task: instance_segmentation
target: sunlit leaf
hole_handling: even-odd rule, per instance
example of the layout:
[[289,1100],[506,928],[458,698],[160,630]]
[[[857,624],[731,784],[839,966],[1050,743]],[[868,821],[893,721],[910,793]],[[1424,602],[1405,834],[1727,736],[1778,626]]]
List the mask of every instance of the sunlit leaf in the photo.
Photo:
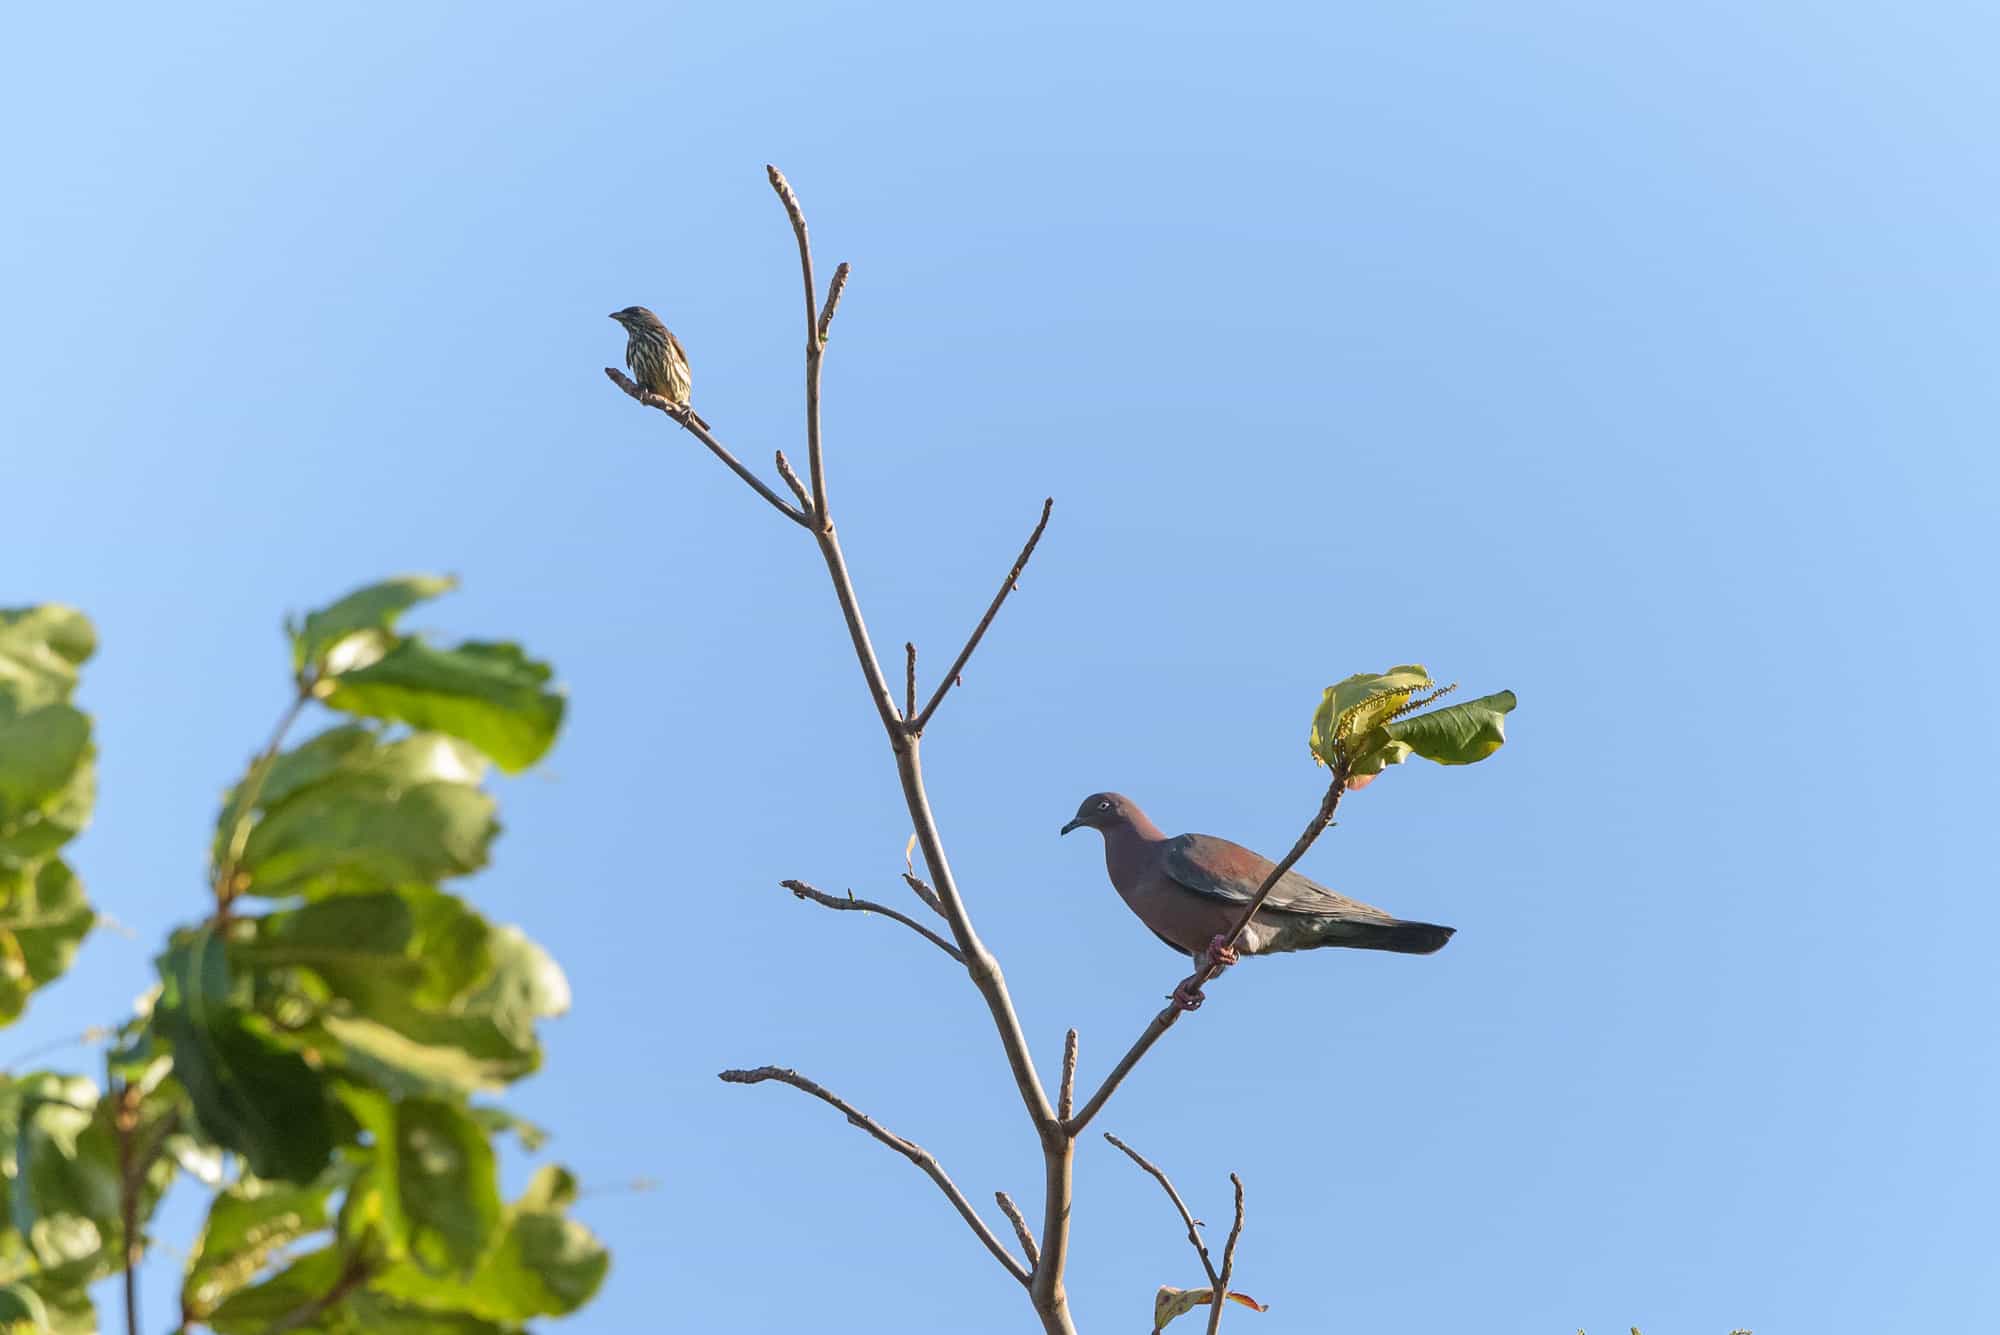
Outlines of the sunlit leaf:
[[74,609],[55,604],[29,608],[0,609],[0,719],[8,719],[52,703],[68,701],[77,683],[79,667],[95,652],[96,635],[87,617]]
[[507,643],[468,642],[449,650],[414,639],[403,639],[374,663],[330,678],[329,706],[362,716],[392,720],[449,734],[473,745],[511,773],[538,761],[553,741],[564,714],[564,695],[547,684],[553,672],[547,665],[528,658],[518,646]]
[[440,596],[458,587],[456,578],[430,575],[410,575],[387,580],[355,590],[330,606],[307,615],[293,637],[294,668],[316,665],[343,639],[358,632],[390,632],[402,613],[417,603]]
[[1516,707],[1517,699],[1512,691],[1504,691],[1459,704],[1409,717],[1387,724],[1384,731],[1419,755],[1442,764],[1457,765],[1474,763],[1496,752],[1504,742],[1504,716]]
[[293,1242],[329,1227],[328,1196],[335,1179],[330,1174],[306,1185],[267,1182],[247,1175],[216,1195],[189,1257],[182,1292],[183,1309],[198,1319],[249,1283]]
[[1325,765],[1335,764],[1344,741],[1379,726],[1413,694],[1433,684],[1427,671],[1420,665],[1403,665],[1382,674],[1356,674],[1326,688],[1312,722],[1308,743],[1316,760]]
[[[1156,1295],[1154,1320],[1155,1324],[1154,1335],[1158,1335],[1168,1323],[1200,1306],[1213,1302],[1213,1290],[1209,1288],[1189,1289],[1161,1286]],[[1268,1310],[1267,1306],[1240,1292],[1230,1290],[1225,1296],[1228,1301],[1261,1313]]]
[[413,1305],[433,1310],[463,1312],[510,1324],[538,1316],[558,1316],[577,1310],[598,1290],[609,1268],[609,1252],[587,1228],[561,1212],[575,1196],[575,1179],[564,1169],[550,1165],[540,1171],[524,1196],[507,1210],[501,1236],[470,1277],[439,1276],[408,1265],[391,1267],[372,1287]]
[[78,947],[96,920],[76,876],[61,859],[50,859],[30,868],[0,866],[0,1025],[19,1018],[32,992],[60,975],[69,967]]
[[491,1244],[502,1213],[494,1154],[481,1128],[461,1109],[445,1102],[414,1098],[392,1099],[373,1090],[343,1089],[342,1098],[374,1142],[353,1192],[373,1196],[363,1217],[379,1225],[392,1257],[409,1256],[424,1272],[468,1273]]

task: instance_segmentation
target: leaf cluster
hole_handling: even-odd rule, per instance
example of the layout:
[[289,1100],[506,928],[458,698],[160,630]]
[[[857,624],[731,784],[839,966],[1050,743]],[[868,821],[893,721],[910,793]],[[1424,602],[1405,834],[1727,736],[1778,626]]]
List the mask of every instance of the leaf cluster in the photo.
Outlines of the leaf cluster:
[[[214,1193],[185,1267],[179,1322],[229,1335],[266,1331],[507,1333],[588,1302],[609,1268],[606,1248],[569,1213],[578,1191],[568,1171],[549,1164],[513,1202],[500,1196],[495,1141],[511,1131],[532,1150],[543,1134],[484,1099],[541,1065],[540,1022],[566,1011],[570,991],[558,964],[517,928],[491,922],[464,897],[462,881],[486,865],[500,826],[487,775],[534,765],[555,741],[565,707],[550,668],[511,643],[436,644],[396,628],[406,610],[455,586],[452,580],[418,575],[367,586],[288,627],[295,698],[284,725],[221,800],[203,915],[170,933],[138,1015],[117,1030],[103,1082],[48,1070],[0,1075],[0,1330],[94,1331],[87,1288],[147,1248],[146,1223],[171,1183],[189,1175]],[[62,973],[95,919],[60,848],[86,824],[94,795],[90,719],[70,701],[95,639],[87,619],[69,608],[0,611],[0,1024],[18,1017],[32,992]],[[288,748],[287,726],[315,702],[341,717]]]

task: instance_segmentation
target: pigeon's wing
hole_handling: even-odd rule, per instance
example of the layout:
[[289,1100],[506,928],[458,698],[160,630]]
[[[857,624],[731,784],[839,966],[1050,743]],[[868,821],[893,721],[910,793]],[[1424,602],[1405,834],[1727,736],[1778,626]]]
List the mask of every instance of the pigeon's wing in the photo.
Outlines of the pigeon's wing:
[[[1230,840],[1204,835],[1182,835],[1166,842],[1160,864],[1167,875],[1185,889],[1208,898],[1245,906],[1276,864]],[[1392,924],[1398,920],[1382,910],[1338,894],[1290,870],[1277,883],[1259,911],[1331,918],[1347,921]]]

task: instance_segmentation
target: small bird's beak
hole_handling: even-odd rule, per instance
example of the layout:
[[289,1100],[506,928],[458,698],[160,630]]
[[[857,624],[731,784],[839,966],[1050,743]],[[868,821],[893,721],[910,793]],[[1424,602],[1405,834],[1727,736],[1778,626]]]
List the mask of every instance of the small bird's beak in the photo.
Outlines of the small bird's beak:
[[612,313],[608,318],[611,318],[615,320],[619,318],[616,313]]
[[1083,819],[1079,817],[1070,821],[1061,828],[1060,834],[1065,836],[1073,830],[1083,825]]

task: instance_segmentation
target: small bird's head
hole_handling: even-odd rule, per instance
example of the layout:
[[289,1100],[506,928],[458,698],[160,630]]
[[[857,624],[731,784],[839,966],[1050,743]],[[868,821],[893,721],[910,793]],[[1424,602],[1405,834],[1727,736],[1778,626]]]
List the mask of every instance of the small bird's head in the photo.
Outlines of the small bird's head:
[[642,306],[631,306],[611,314],[609,318],[618,322],[630,332],[663,328],[662,322],[652,311]]
[[1138,808],[1129,798],[1114,792],[1099,792],[1086,797],[1079,806],[1075,817],[1062,827],[1061,834],[1065,835],[1077,828],[1094,828],[1101,831],[1131,823]]

